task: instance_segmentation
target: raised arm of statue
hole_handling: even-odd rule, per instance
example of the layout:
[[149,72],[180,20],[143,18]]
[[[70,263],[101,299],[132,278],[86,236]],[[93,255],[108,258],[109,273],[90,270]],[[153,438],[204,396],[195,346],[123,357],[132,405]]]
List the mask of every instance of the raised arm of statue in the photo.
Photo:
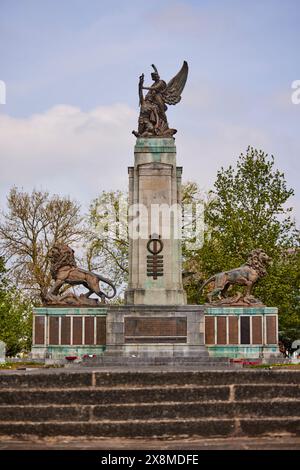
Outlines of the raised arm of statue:
[[139,104],[141,107],[144,101],[143,92],[143,90],[142,92],[143,88],[144,78],[144,74],[142,74],[139,78]]
[[162,82],[163,82],[166,87],[166,84],[162,81],[160,79],[160,81],[154,83],[149,87],[144,87],[143,85],[143,89],[146,90],[158,91],[161,92],[162,90]]

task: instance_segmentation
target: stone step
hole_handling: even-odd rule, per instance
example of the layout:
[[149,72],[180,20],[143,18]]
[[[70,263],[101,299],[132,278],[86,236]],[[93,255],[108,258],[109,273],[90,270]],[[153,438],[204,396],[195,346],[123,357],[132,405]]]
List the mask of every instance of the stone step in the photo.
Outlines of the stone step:
[[57,370],[38,371],[0,372],[0,390],[11,388],[15,388],[18,390],[25,390],[29,388],[49,389],[53,388],[66,389],[86,387],[110,387],[125,386],[140,387],[190,385],[214,385],[247,384],[251,385],[256,384],[269,384],[280,385],[284,393],[289,393],[289,387],[293,384],[300,384],[300,370],[264,370],[258,369],[236,370],[194,370],[190,371],[180,370],[150,370],[146,371],[136,370],[92,370]]
[[226,386],[209,387],[205,386],[201,387],[187,387],[183,386],[169,387],[153,387],[133,388],[128,386],[121,388],[109,388],[80,389],[76,390],[72,389],[64,390],[60,389],[52,390],[28,390],[24,391],[10,390],[0,390],[0,405],[9,405],[52,404],[77,404],[81,405],[88,404],[94,405],[99,404],[149,403],[156,402],[180,401],[221,400],[229,400],[230,388]]
[[245,402],[208,402],[204,401],[198,402],[188,402],[142,403],[122,404],[118,405],[114,404],[96,405],[67,405],[63,406],[55,405],[50,405],[42,406],[38,405],[22,406],[0,406],[0,410],[1,422],[44,422],[48,421],[69,422],[94,422],[142,420],[155,420],[159,421],[164,419],[177,420],[187,419],[214,418],[225,419],[232,418],[236,419],[243,418],[275,418],[300,417],[300,400],[278,401],[271,403],[268,400],[256,402],[249,401]]
[[179,356],[175,357],[163,356],[157,357],[135,356],[122,356],[110,355],[106,354],[106,355],[83,359],[82,364],[88,363],[93,365],[96,364],[102,364],[123,363],[133,363],[166,364],[171,364],[200,363],[221,363],[228,364],[230,363],[230,359],[226,357],[192,356]]
[[[241,368],[243,364],[232,364],[228,358],[188,357],[180,357],[176,358],[168,357],[151,358],[141,357],[125,357],[107,356],[105,357],[100,357],[83,360],[80,364],[80,367],[109,367],[113,366],[124,367],[138,366],[142,367],[149,366],[172,366],[177,368],[195,366],[200,369],[208,367],[212,369],[222,368],[229,368],[234,369]],[[70,364],[74,367],[78,367],[78,364]]]
[[0,373],[0,435],[7,437],[67,437],[134,438],[157,437],[161,438],[241,436],[280,435],[300,435],[300,371],[280,370],[226,370],[222,371],[153,369],[146,370],[101,370],[97,369],[37,371],[23,372],[8,371]]
[[171,438],[206,437],[205,438],[238,436],[289,435],[300,435],[300,418],[285,417],[279,418],[256,418],[222,419],[217,418],[209,419],[185,419],[143,420],[109,421],[90,422],[74,421],[60,422],[56,421],[38,422],[0,422],[0,436],[28,438],[33,436],[38,437],[95,437],[106,438],[110,437],[129,438],[143,438],[148,437]]
[[[209,363],[205,362],[201,363],[188,362],[182,363],[163,363],[165,362],[158,363],[146,362],[140,361],[136,363],[128,362],[119,362],[115,362],[110,364],[105,363],[92,365],[87,363],[80,364],[80,367],[99,368],[99,369],[108,367],[112,368],[117,367],[122,368],[126,368],[134,370],[138,368],[153,367],[162,367],[167,366],[173,368],[177,370],[187,370],[191,369],[196,370],[223,370],[228,369],[235,370],[244,368],[241,364],[234,364],[218,362]],[[64,366],[71,369],[77,369],[77,365],[75,363],[70,365]]]
[[0,405],[30,405],[35,404],[50,405],[54,404],[61,405],[88,405],[113,404],[117,405],[126,404],[156,403],[179,402],[184,402],[233,401],[254,401],[277,400],[282,401],[287,400],[300,399],[300,385],[293,384],[286,387],[279,385],[253,385],[200,385],[153,386],[133,387],[128,385],[108,387],[69,388],[33,389],[21,390],[13,388],[0,390]]

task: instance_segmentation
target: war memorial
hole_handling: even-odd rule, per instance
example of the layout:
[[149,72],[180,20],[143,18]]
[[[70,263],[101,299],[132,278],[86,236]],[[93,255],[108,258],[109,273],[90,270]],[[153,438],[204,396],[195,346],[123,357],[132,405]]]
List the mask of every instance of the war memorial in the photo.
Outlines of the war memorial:
[[[179,102],[188,77],[188,63],[184,62],[182,68],[168,84],[161,79],[155,66],[152,74],[153,84],[149,87],[144,87],[144,76],[140,76],[139,87],[140,113],[137,131],[132,131],[136,138],[134,150],[134,166],[128,168],[129,182],[129,218],[139,220],[129,229],[129,280],[125,295],[125,303],[121,305],[103,304],[90,297],[93,293],[105,301],[105,294],[100,291],[99,282],[111,285],[112,294],[115,293],[113,283],[100,275],[87,272],[77,267],[72,248],[62,245],[54,246],[51,254],[54,285],[44,298],[44,307],[34,309],[33,357],[60,360],[73,356],[79,358],[88,355],[99,356],[99,362],[130,360],[137,363],[141,360],[148,362],[175,363],[181,358],[198,363],[203,358],[267,358],[278,353],[278,342],[277,309],[265,306],[251,295],[253,284],[266,274],[270,259],[259,247],[250,254],[244,266],[231,271],[218,274],[206,282],[214,285],[206,305],[188,305],[182,281],[181,226],[181,186],[182,168],[177,166],[176,160],[175,129],[169,128],[166,113],[167,105],[174,105]],[[87,295],[60,294],[60,289],[65,284],[85,286],[88,290]],[[227,290],[233,283],[244,287],[244,292],[232,297],[226,296]],[[163,217],[153,216],[155,207],[167,209]]]
[[[256,247],[241,266],[211,276],[199,289],[208,289],[206,304],[188,304],[182,278],[181,205],[181,181],[183,169],[177,166],[175,138],[176,130],[169,127],[166,114],[167,106],[179,104],[188,76],[188,65],[185,61],[178,73],[167,83],[160,78],[157,68],[153,65],[152,86],[144,86],[144,74],[138,84],[140,111],[137,130],[133,131],[135,139],[133,166],[128,168],[129,186],[129,220],[139,221],[129,226],[129,276],[123,304],[111,302],[116,293],[113,280],[77,266],[73,247],[58,242],[50,250],[52,286],[44,295],[43,306],[34,309],[32,358],[59,367],[47,370],[5,373],[0,375],[0,398],[1,404],[0,435],[4,437],[64,439],[68,438],[101,439],[141,439],[144,445],[149,438],[160,440],[202,438],[272,437],[281,435],[293,437],[300,434],[299,402],[300,371],[245,369],[235,361],[241,358],[258,359],[267,363],[279,357],[277,308],[267,306],[253,296],[253,287],[267,272],[271,259],[260,247]],[[170,217],[154,217],[153,206],[168,208]],[[65,286],[79,286],[85,290],[80,295],[66,290]],[[232,285],[239,288],[230,294]]]

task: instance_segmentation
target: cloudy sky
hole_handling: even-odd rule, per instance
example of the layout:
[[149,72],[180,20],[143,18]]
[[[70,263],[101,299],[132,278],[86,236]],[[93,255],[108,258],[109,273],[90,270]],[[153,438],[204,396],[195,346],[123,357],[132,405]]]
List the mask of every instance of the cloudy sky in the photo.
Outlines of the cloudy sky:
[[133,148],[135,139],[130,132],[137,127],[138,108],[137,83],[139,75],[144,72],[146,82],[150,83],[151,63],[155,63],[162,78],[168,81],[180,68],[183,60],[188,60],[190,71],[182,102],[168,111],[170,126],[178,129],[176,140],[179,165],[184,166],[184,180],[196,180],[202,189],[210,189],[219,166],[228,166],[250,145],[260,148],[275,156],[277,167],[284,172],[289,183],[296,191],[293,204],[300,219],[300,190],[299,186],[300,154],[300,105],[292,104],[292,82],[300,79],[299,51],[300,37],[300,0],[151,0],[0,0],[0,79],[7,83],[6,104],[0,104],[0,201],[3,206],[7,192],[13,184],[28,190],[35,187],[70,196],[82,202],[84,208],[103,189],[125,189],[127,185],[127,167],[133,164]]

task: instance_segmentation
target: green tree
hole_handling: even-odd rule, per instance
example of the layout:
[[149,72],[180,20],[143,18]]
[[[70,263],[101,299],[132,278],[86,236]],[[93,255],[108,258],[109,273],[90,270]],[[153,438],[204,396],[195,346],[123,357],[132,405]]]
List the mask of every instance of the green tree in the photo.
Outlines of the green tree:
[[22,351],[29,351],[31,346],[32,318],[32,306],[29,300],[23,297],[11,284],[7,277],[7,273],[4,264],[3,258],[0,258],[0,339],[6,343],[7,353],[8,356],[13,356]]
[[48,253],[55,242],[63,242],[69,244],[78,242],[83,238],[82,218],[79,205],[67,197],[55,195],[50,196],[48,192],[33,190],[31,194],[13,187],[10,191],[7,198],[7,211],[1,214],[0,223],[0,244],[1,254],[5,256],[9,270],[9,274],[15,285],[22,288],[33,300],[38,301],[41,294],[48,289],[51,282],[50,263]]
[[125,288],[128,276],[128,234],[127,211],[127,193],[120,191],[102,191],[100,195],[92,201],[89,211],[87,223],[86,248],[85,254],[86,258],[85,263],[89,270],[97,271],[112,279],[118,290],[118,296],[114,301],[120,301],[121,296]]
[[300,249],[295,249],[288,249],[281,252],[279,256],[274,257],[274,260],[268,271],[268,275],[257,285],[256,292],[258,297],[263,299],[266,305],[279,307],[279,331],[281,339],[288,345],[293,341],[300,338]]
[[[192,259],[203,279],[210,277],[214,273],[234,268],[243,263],[252,249],[262,248],[272,257],[273,262],[268,271],[268,275],[258,283],[255,292],[267,305],[279,307],[280,328],[284,330],[288,324],[297,328],[300,324],[299,310],[297,306],[299,291],[299,234],[292,216],[292,208],[287,205],[289,199],[294,193],[293,189],[288,187],[284,174],[275,168],[274,157],[270,157],[262,151],[249,147],[246,153],[240,155],[236,167],[230,166],[226,169],[222,168],[217,174],[215,183],[205,210],[205,221],[208,228],[205,234],[204,243],[201,249],[186,254],[187,258]],[[199,298],[199,283],[191,282],[189,288],[189,302],[205,301],[204,294]]]

